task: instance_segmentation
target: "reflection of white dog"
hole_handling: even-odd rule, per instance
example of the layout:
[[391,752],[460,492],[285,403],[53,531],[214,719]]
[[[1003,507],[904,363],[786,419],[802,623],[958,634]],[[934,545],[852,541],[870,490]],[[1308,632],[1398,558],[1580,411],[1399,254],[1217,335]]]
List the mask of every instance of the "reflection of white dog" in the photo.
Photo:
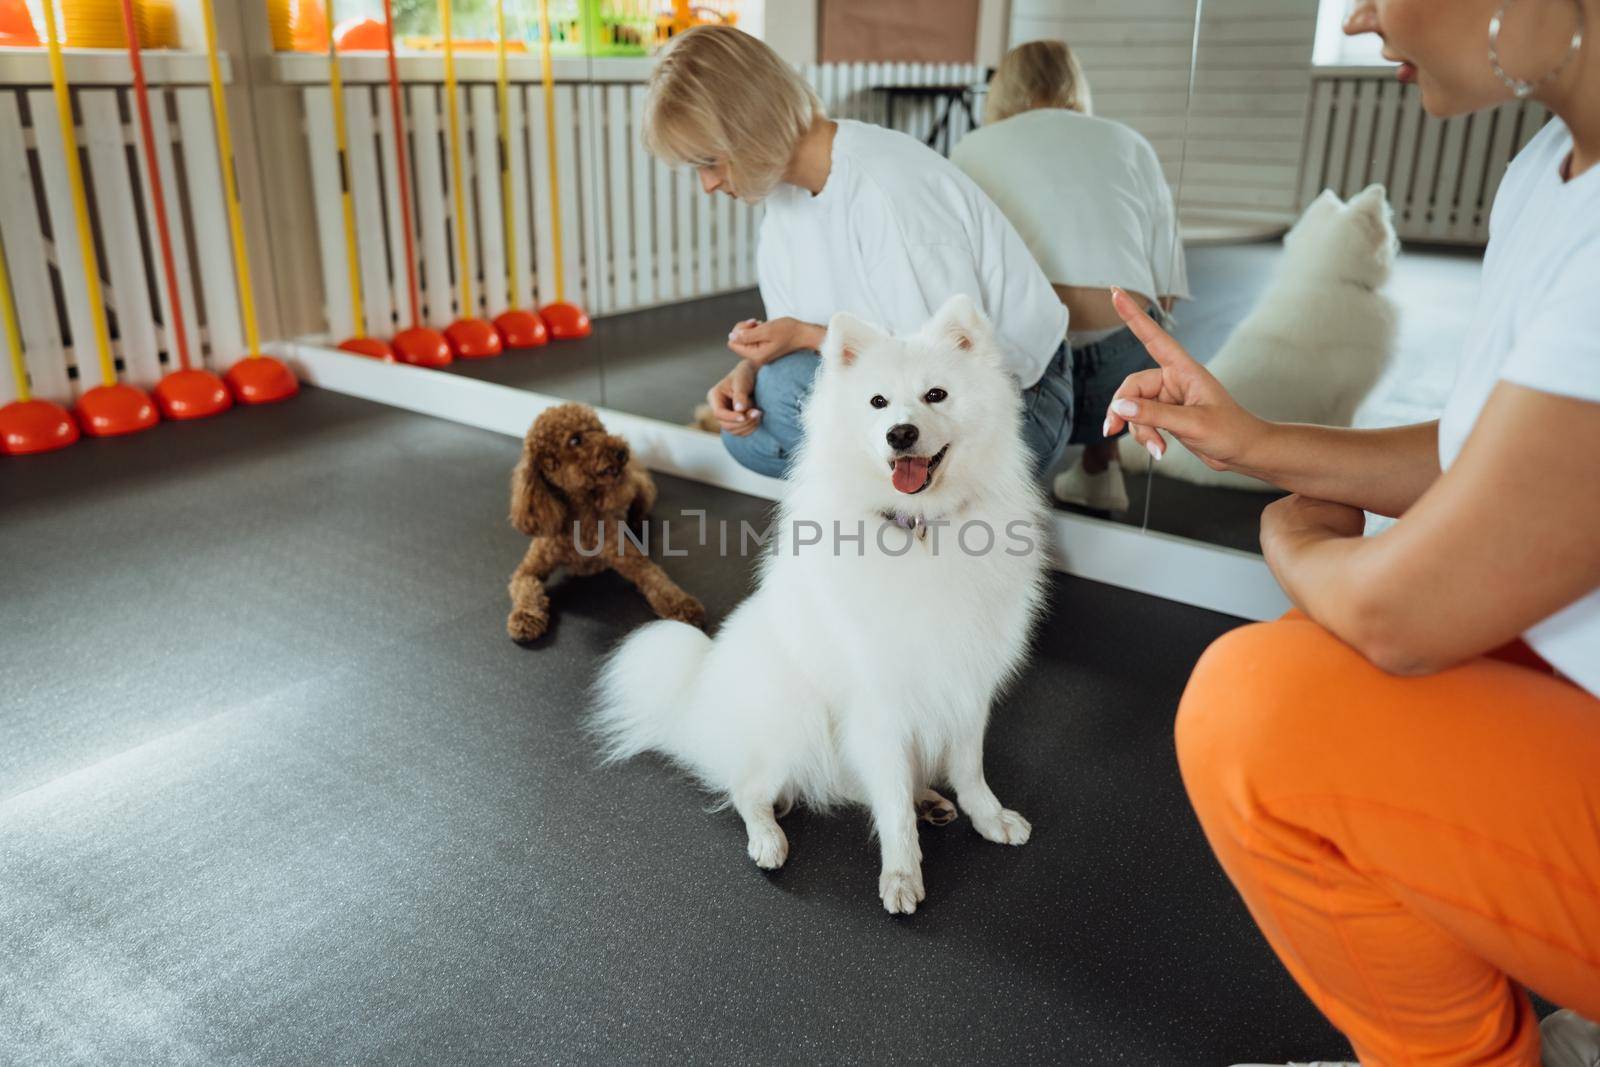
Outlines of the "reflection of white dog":
[[[1206,366],[1240,404],[1268,420],[1349,426],[1356,409],[1386,368],[1394,350],[1398,312],[1378,290],[1387,280],[1398,247],[1383,186],[1374,184],[1344,204],[1331,190],[1321,193],[1284,238],[1284,253],[1275,278],[1251,312]],[[1268,484],[1235,473],[1214,471],[1169,437],[1164,459],[1150,466],[1156,474],[1200,484],[1255,490],[1270,490]],[[1129,434],[1122,439],[1118,450],[1124,467],[1143,470],[1148,461],[1143,449]]]
[[628,638],[603,668],[597,724],[613,759],[651,750],[666,754],[730,803],[744,819],[750,857],[769,870],[784,863],[789,844],[774,815],[798,801],[818,807],[854,802],[868,806],[882,849],[879,895],[889,912],[912,912],[924,897],[916,819],[947,822],[956,811],[929,786],[946,780],[977,832],[992,841],[1020,846],[1030,836],[1029,822],[997,801],[983,774],[983,738],[995,692],[1019,669],[1043,591],[1042,503],[1020,435],[1020,397],[1003,369],[991,327],[966,296],[950,300],[917,335],[896,340],[842,313],[830,323],[814,391],[804,411],[805,436],[780,508],[779,549],[764,561],[759,589],[725,620],[715,641],[683,622],[652,622]]

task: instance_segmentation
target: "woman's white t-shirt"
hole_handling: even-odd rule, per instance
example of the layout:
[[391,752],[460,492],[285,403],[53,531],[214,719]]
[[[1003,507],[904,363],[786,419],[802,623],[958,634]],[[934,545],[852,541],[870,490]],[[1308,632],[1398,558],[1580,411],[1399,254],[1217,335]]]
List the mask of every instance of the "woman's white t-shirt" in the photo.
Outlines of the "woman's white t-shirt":
[[[1493,204],[1482,278],[1482,295],[1455,385],[1439,422],[1440,465],[1446,469],[1455,461],[1496,384],[1501,381],[1600,404],[1600,165],[1568,181],[1562,178],[1574,140],[1563,123],[1553,119],[1518,155],[1507,170]],[[1590,692],[1600,696],[1600,588],[1528,630],[1523,637],[1545,660]],[[1566,486],[1565,492],[1600,493],[1600,484]]]
[[1172,198],[1155,151],[1144,137],[1125,125],[1063,108],[1042,108],[1023,112],[970,133],[958,143],[950,158],[996,202],[1015,226],[1052,285],[1099,287],[1117,286],[1153,298],[1164,296],[1189,297],[1184,257],[1179,242]]
[[768,318],[788,317],[823,325],[842,310],[899,335],[917,331],[948,298],[960,292],[971,296],[993,323],[1003,349],[1005,365],[1025,388],[1036,383],[1065,336],[1068,315],[1013,226],[971,179],[920,141],[890,129],[839,119],[832,149],[831,170],[822,190],[817,194],[783,183],[765,200],[757,260],[760,291]]

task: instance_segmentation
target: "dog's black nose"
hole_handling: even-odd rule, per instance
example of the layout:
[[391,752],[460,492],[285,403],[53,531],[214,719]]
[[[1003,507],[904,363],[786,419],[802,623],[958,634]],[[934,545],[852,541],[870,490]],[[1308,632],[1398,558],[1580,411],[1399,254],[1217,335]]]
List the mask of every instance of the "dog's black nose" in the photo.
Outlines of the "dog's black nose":
[[629,457],[629,450],[625,447],[616,449],[616,458],[618,466],[624,466],[628,463]]
[[914,424],[899,424],[892,427],[887,431],[886,438],[891,447],[897,450],[905,450],[911,448],[917,441],[919,437],[919,430]]

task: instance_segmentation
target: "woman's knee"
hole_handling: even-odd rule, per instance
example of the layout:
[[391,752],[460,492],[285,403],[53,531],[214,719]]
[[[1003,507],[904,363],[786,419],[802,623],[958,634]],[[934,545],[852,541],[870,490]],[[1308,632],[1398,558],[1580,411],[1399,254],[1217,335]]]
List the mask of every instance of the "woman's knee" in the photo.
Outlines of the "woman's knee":
[[766,476],[780,478],[784,476],[787,464],[787,455],[772,434],[759,427],[750,434],[739,436],[723,432],[721,438],[725,449],[734,460],[747,469]]
[[1193,795],[1209,782],[1252,780],[1270,769],[1306,774],[1326,754],[1318,752],[1327,741],[1323,728],[1339,700],[1329,675],[1349,650],[1315,623],[1301,618],[1243,626],[1216,639],[1199,660],[1182,697],[1174,731],[1180,767]]

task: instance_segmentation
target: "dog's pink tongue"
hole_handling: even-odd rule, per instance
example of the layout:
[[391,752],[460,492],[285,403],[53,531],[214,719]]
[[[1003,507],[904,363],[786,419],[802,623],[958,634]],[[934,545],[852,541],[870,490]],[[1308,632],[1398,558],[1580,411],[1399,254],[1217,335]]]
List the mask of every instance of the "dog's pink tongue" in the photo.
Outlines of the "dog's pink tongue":
[[928,477],[929,457],[902,457],[895,461],[892,479],[894,487],[902,493],[915,493],[923,487]]

